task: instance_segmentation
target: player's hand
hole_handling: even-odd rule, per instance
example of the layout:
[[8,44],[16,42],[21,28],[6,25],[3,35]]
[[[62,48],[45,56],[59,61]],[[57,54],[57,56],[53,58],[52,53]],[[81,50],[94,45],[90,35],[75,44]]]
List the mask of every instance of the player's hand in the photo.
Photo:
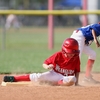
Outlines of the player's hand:
[[50,69],[54,68],[54,65],[53,64],[49,64],[48,67],[48,69]]
[[94,41],[96,45],[96,47],[100,47],[100,42],[99,44],[98,40],[94,40]]
[[98,41],[96,44],[97,47],[100,47],[100,45]]

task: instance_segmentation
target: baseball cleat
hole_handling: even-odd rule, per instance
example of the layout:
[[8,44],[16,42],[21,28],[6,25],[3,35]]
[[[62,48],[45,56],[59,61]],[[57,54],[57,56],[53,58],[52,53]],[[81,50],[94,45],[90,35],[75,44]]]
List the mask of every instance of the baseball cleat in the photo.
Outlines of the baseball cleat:
[[6,82],[15,82],[14,76],[4,76],[4,77],[3,81]]
[[85,77],[82,82],[83,83],[87,83],[94,84],[98,84],[99,83],[100,85],[100,82],[95,80],[91,77],[87,78],[88,77]]

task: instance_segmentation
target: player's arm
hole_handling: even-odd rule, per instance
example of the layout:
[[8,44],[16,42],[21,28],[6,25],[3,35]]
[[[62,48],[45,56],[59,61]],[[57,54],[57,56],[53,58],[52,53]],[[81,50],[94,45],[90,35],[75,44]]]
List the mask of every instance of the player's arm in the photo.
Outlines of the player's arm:
[[43,68],[47,69],[51,69],[54,68],[54,67],[56,64],[52,62],[56,62],[55,61],[57,54],[58,53],[56,53],[52,55],[44,61],[43,66]]
[[76,79],[75,86],[80,85],[78,84],[79,76],[79,72],[76,72],[75,75]]
[[98,42],[97,37],[95,32],[96,31],[92,29],[92,33],[94,40],[95,43],[97,47],[100,47],[100,43]]
[[50,69],[54,68],[54,65],[52,64],[48,64],[50,65],[43,63],[43,67],[46,69]]

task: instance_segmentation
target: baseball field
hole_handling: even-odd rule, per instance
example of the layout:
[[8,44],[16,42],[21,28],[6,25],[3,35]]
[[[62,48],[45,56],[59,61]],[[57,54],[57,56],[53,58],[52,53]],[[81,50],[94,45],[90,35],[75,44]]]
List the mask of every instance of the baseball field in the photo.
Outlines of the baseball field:
[[[2,83],[3,76],[7,74],[11,75],[14,74],[21,74],[37,72],[42,72],[46,71],[46,70],[42,68],[42,64],[45,59],[57,51],[61,50],[61,45],[64,39],[70,37],[70,36],[74,29],[79,28],[77,27],[55,27],[54,30],[54,48],[51,50],[48,49],[48,28],[46,27],[21,27],[20,30],[16,30],[12,28],[4,33],[3,32],[2,28],[0,28],[0,53],[0,83]],[[69,87],[57,86],[51,86],[47,84],[40,85],[38,84],[33,84],[29,85],[17,85],[1,86],[0,84],[0,100],[99,100],[100,98],[99,93],[100,95],[100,85],[98,84],[99,85],[81,86],[76,86],[78,87],[73,86]],[[91,48],[92,48],[96,51],[97,55],[96,61],[93,68],[92,72],[93,72],[94,79],[100,81],[100,62],[99,64],[100,58],[100,49],[95,47],[94,42],[91,46]],[[85,65],[87,60],[87,56],[83,54],[83,55],[81,59],[81,66],[80,81],[80,85],[84,75],[85,69]]]

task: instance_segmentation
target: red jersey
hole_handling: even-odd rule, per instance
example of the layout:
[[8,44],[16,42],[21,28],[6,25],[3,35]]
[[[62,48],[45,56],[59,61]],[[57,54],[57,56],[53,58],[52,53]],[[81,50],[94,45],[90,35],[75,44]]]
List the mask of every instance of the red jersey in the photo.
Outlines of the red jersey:
[[73,75],[78,72],[80,72],[80,60],[79,56],[77,56],[70,58],[70,59],[65,57],[62,53],[61,51],[59,52],[57,52],[45,60],[44,63],[48,65],[51,64],[55,65],[54,66],[53,70],[56,72],[61,74],[65,76]]

